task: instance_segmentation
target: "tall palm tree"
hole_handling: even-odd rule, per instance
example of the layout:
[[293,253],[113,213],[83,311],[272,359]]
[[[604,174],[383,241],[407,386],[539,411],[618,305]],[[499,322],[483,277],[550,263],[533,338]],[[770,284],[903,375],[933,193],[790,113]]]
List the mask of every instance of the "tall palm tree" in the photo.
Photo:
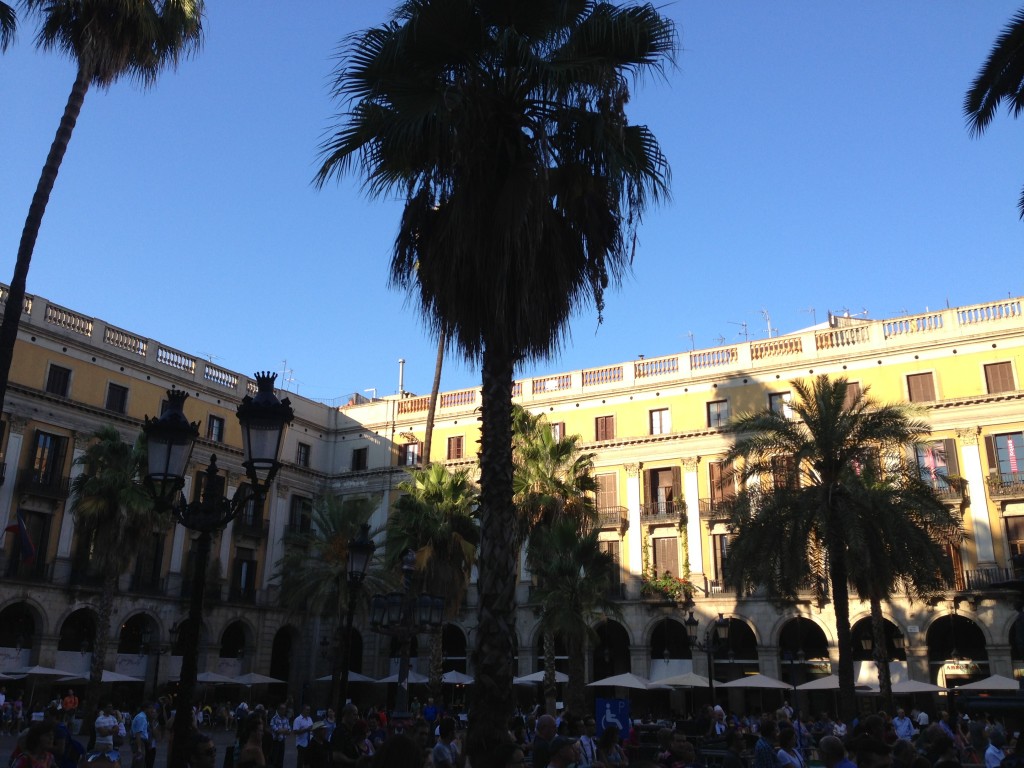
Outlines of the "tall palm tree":
[[[91,708],[96,706],[110,632],[112,608],[120,576],[127,572],[145,542],[149,542],[154,529],[170,528],[170,516],[158,512],[142,481],[148,469],[144,447],[125,442],[114,426],[104,426],[91,435],[94,441],[75,462],[83,468],[71,485],[72,500],[71,509],[80,546],[88,553],[88,567],[100,578],[101,588],[89,681],[84,699]],[[85,722],[91,723],[94,718],[85,717]]]
[[0,1],[0,52],[6,51],[13,39],[16,28],[16,13],[14,7],[6,3]]
[[[351,643],[351,637],[345,635],[344,618],[351,600],[379,591],[389,583],[387,577],[371,563],[360,595],[351,595],[348,577],[349,543],[356,538],[363,524],[367,523],[381,500],[374,497],[343,498],[332,494],[318,496],[314,501],[308,528],[290,532],[285,538],[285,551],[275,568],[281,582],[280,603],[292,610],[304,610],[315,616],[337,617],[337,635],[341,643]],[[346,646],[345,651],[333,656],[331,686],[328,701],[334,703],[338,694],[343,662],[349,650]]]
[[335,93],[346,109],[337,132],[324,143],[318,185],[356,168],[372,197],[399,194],[406,200],[391,262],[391,283],[416,296],[426,324],[450,334],[450,345],[482,368],[480,605],[475,653],[478,673],[471,720],[470,758],[485,765],[488,745],[503,737],[514,706],[515,549],[510,416],[514,367],[522,361],[543,358],[563,342],[572,313],[591,301],[602,312],[604,291],[629,269],[635,231],[648,202],[667,194],[669,167],[651,131],[625,119],[630,77],[659,71],[672,60],[676,45],[675,27],[650,4],[620,6],[589,0],[405,0],[388,23],[350,37],[340,58]]
[[540,608],[546,655],[553,658],[554,639],[557,634],[564,639],[569,662],[566,695],[567,709],[576,714],[584,712],[585,654],[587,638],[597,636],[591,627],[597,618],[621,618],[620,607],[609,596],[608,585],[617,579],[618,566],[613,557],[600,549],[597,529],[581,529],[573,519],[561,518],[540,529],[531,539],[527,557],[529,566],[539,582],[532,593]]
[[149,87],[164,67],[176,67],[180,59],[200,47],[204,0],[22,0],[28,12],[41,18],[41,27],[37,37],[37,46],[44,49],[57,49],[72,58],[77,68],[76,76],[55,137],[45,162],[26,217],[0,328],[0,407],[4,403],[19,323],[22,314],[28,271],[46,207],[87,92],[92,85],[106,89],[125,75]]
[[[424,591],[444,597],[446,616],[450,618],[458,614],[465,596],[476,560],[480,535],[477,517],[477,492],[467,470],[450,471],[444,464],[432,464],[421,470],[411,470],[409,478],[397,487],[404,494],[396,500],[387,525],[388,563],[392,568],[398,568],[405,552],[411,549],[416,553],[416,567]],[[440,701],[442,666],[442,635],[438,632],[431,640],[430,686],[435,697]]]
[[892,710],[892,692],[888,661],[888,644],[882,612],[882,602],[890,600],[896,592],[903,592],[915,598],[928,598],[949,588],[954,572],[946,548],[960,545],[964,535],[960,519],[937,495],[931,484],[923,480],[920,469],[915,463],[888,456],[884,467],[874,464],[861,468],[858,483],[850,482],[850,511],[859,518],[859,526],[872,533],[871,544],[862,551],[850,554],[851,583],[861,599],[870,602],[874,656],[878,670],[881,693],[888,712]]
[[726,580],[744,591],[766,586],[770,593],[791,596],[806,585],[822,593],[829,590],[836,618],[841,714],[848,719],[855,714],[854,681],[849,610],[849,581],[853,572],[852,556],[867,551],[877,532],[851,512],[852,501],[861,482],[859,472],[882,455],[901,451],[927,433],[928,425],[911,417],[903,406],[876,404],[858,389],[849,388],[846,378],[819,376],[808,383],[800,379],[791,383],[796,395],[791,405],[792,417],[769,410],[739,416],[729,427],[737,436],[726,460],[742,460],[741,476],[748,487],[739,496],[736,512],[738,532],[726,563]]
[[[1000,34],[965,96],[963,107],[970,134],[976,137],[981,135],[992,121],[1001,103],[1005,102],[1014,117],[1018,116],[1024,108],[1024,9],[1017,12]],[[1024,191],[1022,191],[1018,204],[1020,215],[1024,219]]]

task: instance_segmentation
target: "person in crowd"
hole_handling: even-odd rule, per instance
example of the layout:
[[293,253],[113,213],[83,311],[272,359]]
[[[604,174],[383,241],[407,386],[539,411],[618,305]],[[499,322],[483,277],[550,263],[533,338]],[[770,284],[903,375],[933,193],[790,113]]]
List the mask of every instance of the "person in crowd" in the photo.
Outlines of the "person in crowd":
[[766,717],[760,721],[759,730],[759,737],[754,750],[753,768],[778,768],[779,763],[774,742],[776,735],[777,726],[774,720]]
[[308,745],[312,726],[314,721],[312,720],[309,705],[304,705],[299,715],[295,717],[292,726],[292,732],[295,736],[296,754],[296,768],[306,768],[305,759],[305,752]]
[[379,750],[374,755],[371,762],[371,768],[424,768],[425,760],[420,746],[415,739],[405,734],[396,734],[386,740]]
[[94,745],[94,751],[99,752],[114,751],[114,738],[118,731],[118,722],[112,713],[113,707],[108,701],[100,706],[94,725],[95,740]]
[[[432,765],[436,768],[457,768],[457,752],[452,749],[456,731],[454,719],[445,716],[439,723],[439,731],[436,742],[431,753]],[[433,700],[429,698],[428,702]]]
[[721,763],[721,768],[747,768],[746,761],[742,754],[744,743],[743,735],[737,728],[732,728],[725,733],[725,743],[726,751]]
[[988,740],[989,744],[984,753],[984,763],[986,768],[998,768],[1007,755],[1003,749],[1006,743],[1006,739],[1005,734],[1001,728],[996,727],[991,729],[988,735]]
[[501,743],[493,750],[494,760],[494,765],[498,768],[521,768],[525,763],[525,754],[520,744],[514,741]]
[[307,748],[306,756],[308,768],[329,768],[331,762],[330,757],[330,746],[327,739],[328,728],[325,721],[317,721],[312,726],[310,742]]
[[268,757],[268,762],[271,768],[283,768],[287,737],[291,732],[291,723],[288,717],[286,704],[282,702],[278,706],[269,723],[269,730],[273,741],[270,755]]
[[913,722],[906,714],[904,708],[897,708],[896,715],[892,721],[893,729],[897,738],[902,739],[909,740],[913,739],[916,730]]
[[822,738],[818,745],[818,750],[819,756],[826,768],[857,768],[853,762],[848,759],[846,750],[842,741],[836,736],[830,735]]
[[584,726],[583,733],[579,739],[578,743],[579,747],[578,750],[581,760],[580,762],[585,765],[591,765],[598,762],[598,741],[596,737],[596,719],[592,716],[587,716],[584,720]]
[[152,727],[156,712],[154,703],[147,701],[132,720],[130,737],[132,746],[132,768],[153,768],[156,756],[156,739]]
[[338,723],[335,711],[333,708],[328,707],[323,721],[325,730],[324,737],[326,743],[330,742]]
[[52,752],[54,744],[54,722],[45,720],[31,724],[24,739],[23,747],[11,763],[11,768],[56,768],[56,763]]
[[892,765],[891,749],[884,741],[865,731],[851,739],[849,746],[855,756],[857,768],[885,768]]
[[342,707],[341,720],[335,729],[329,744],[330,751],[333,764],[342,768],[356,765],[360,757],[359,749],[355,739],[354,727],[358,719],[358,710],[355,704],[348,702]]
[[433,727],[436,723],[439,714],[438,709],[432,697],[428,697],[426,705],[423,707],[422,714],[425,720]]
[[247,716],[243,726],[239,729],[238,746],[238,751],[234,762],[235,768],[264,768],[267,764],[263,746],[264,720],[260,713],[254,711]]
[[361,757],[371,757],[375,751],[373,744],[369,737],[369,731],[367,721],[358,718],[353,726],[353,737]]
[[[549,756],[547,764],[547,768],[568,768],[576,763],[576,743],[575,739],[565,736],[556,736],[551,741],[549,747]],[[534,766],[539,766],[539,763],[535,763]]]
[[190,735],[187,752],[187,759],[189,768],[215,768],[217,748],[209,734],[199,731],[195,731]]
[[550,760],[551,750],[551,743],[555,739],[557,727],[554,717],[544,713],[537,719],[536,734],[531,747],[532,762],[534,767],[546,766]]
[[370,731],[369,736],[375,752],[376,752],[388,737],[387,731],[382,722],[380,713],[373,713],[368,721]]
[[606,725],[598,741],[598,762],[610,768],[624,768],[629,762],[625,752],[620,743],[620,731],[618,727],[613,725]]
[[779,766],[783,768],[805,768],[804,758],[796,746],[796,732],[794,728],[790,727],[780,728],[778,735],[779,748],[776,755],[778,760]]
[[917,752],[911,740],[898,739],[892,746],[893,768],[912,768],[917,757]]

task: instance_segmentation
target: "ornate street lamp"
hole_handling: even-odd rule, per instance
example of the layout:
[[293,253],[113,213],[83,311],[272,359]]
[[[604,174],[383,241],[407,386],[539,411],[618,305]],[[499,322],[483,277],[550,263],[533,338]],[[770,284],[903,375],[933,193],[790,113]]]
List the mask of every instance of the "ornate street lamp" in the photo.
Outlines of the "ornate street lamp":
[[[340,713],[347,700],[347,691],[351,661],[351,638],[357,594],[365,578],[367,569],[377,547],[369,535],[369,524],[362,523],[358,536],[348,542],[348,567],[347,571],[348,591],[348,600],[343,632],[339,692],[337,700],[336,711]],[[336,666],[334,680],[338,677]],[[333,691],[329,701],[334,701]]]
[[400,643],[400,658],[395,706],[395,717],[408,717],[408,681],[412,637],[422,633],[439,632],[443,623],[444,601],[442,597],[423,593],[416,595],[412,590],[412,580],[416,571],[414,550],[406,550],[402,563],[404,591],[374,596],[371,602],[371,627],[378,633],[397,638]]
[[688,617],[684,622],[688,636],[689,643],[691,649],[706,652],[708,661],[708,674],[710,703],[714,705],[714,653],[720,648],[726,646],[729,637],[730,621],[724,618],[722,613],[718,613],[718,618],[708,630],[704,640],[698,639],[699,622],[691,610]]
[[181,390],[169,390],[167,404],[159,418],[146,418],[143,426],[148,452],[147,482],[157,503],[169,508],[179,523],[198,534],[192,565],[189,619],[181,629],[182,661],[172,749],[169,761],[170,768],[186,768],[188,738],[193,726],[190,715],[196,683],[199,639],[206,585],[206,574],[213,532],[218,532],[250,502],[260,507],[280,466],[279,455],[285,432],[294,415],[287,398],[280,402],[274,393],[275,373],[256,373],[257,391],[255,397],[246,395],[236,411],[242,429],[244,464],[249,485],[241,485],[231,500],[224,495],[226,480],[218,468],[215,455],[211,455],[209,466],[201,475],[200,499],[189,503],[182,494],[189,460],[199,429],[199,422],[189,423],[182,409],[189,394]]

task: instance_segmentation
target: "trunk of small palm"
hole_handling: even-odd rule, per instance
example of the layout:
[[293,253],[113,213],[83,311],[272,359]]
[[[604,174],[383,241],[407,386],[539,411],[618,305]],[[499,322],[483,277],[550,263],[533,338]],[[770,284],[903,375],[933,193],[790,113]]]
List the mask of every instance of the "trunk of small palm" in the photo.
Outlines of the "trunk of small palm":
[[445,711],[443,694],[444,690],[441,679],[444,672],[443,667],[442,633],[438,632],[430,636],[431,645],[430,650],[429,677],[429,688],[430,694],[439,704],[441,711]]
[[99,696],[109,637],[113,604],[117,589],[119,574],[113,572],[104,575],[97,615],[96,634],[93,641],[93,649],[88,682],[80,700],[84,706],[79,714],[87,733],[91,733],[101,704]]
[[11,280],[0,330],[0,407],[4,405],[20,319],[22,314],[29,268],[45,211],[71,137],[78,119],[90,81],[83,68],[79,68],[54,140],[48,154],[31,203],[20,240],[13,276]]
[[488,345],[483,355],[481,410],[482,414],[480,460],[481,482],[481,525],[477,643],[475,648],[476,674],[470,718],[469,755],[474,765],[487,765],[487,751],[507,736],[507,724],[514,710],[513,684],[515,649],[516,569],[513,535],[515,518],[513,503],[511,423],[511,411],[514,358],[510,351]]
[[547,630],[543,633],[544,651],[544,681],[543,686],[545,701],[545,712],[553,717],[556,713],[557,691],[556,674],[557,670],[556,663],[555,636],[553,630]]
[[584,694],[585,674],[585,639],[583,633],[573,632],[566,637],[567,652],[569,659],[568,674],[569,678],[566,689],[566,708],[576,717],[580,717],[584,711],[585,698]]
[[890,713],[894,712],[891,675],[889,666],[888,645],[885,630],[885,620],[882,613],[881,602],[877,597],[872,597],[870,601],[870,607],[873,642],[873,656],[878,672],[881,697],[885,711]]
[[850,723],[856,714],[856,705],[854,685],[854,668],[851,650],[852,636],[849,612],[849,591],[848,576],[844,556],[845,550],[841,543],[830,550],[834,555],[830,557],[830,579],[836,623],[838,655],[839,699],[840,717]]
[[443,329],[439,334],[438,348],[435,363],[434,375],[428,408],[423,448],[422,462],[424,466],[431,465],[431,456],[432,438],[435,420],[437,402],[439,394],[444,354],[447,338]]

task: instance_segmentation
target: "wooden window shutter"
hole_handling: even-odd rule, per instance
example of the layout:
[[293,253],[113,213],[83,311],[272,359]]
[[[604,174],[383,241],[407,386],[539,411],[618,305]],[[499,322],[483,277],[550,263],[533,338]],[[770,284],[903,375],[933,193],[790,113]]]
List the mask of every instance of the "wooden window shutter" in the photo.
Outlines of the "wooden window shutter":
[[956,443],[954,439],[943,439],[943,443],[948,476],[960,476],[958,461]]
[[643,473],[643,504],[651,504],[657,499],[653,497],[652,491],[653,485],[652,470],[645,470]]
[[985,438],[985,444],[989,475],[999,475],[999,468],[997,458],[997,453],[995,443],[995,437],[988,434]]
[[677,504],[681,504],[683,500],[681,476],[681,468],[678,466],[672,466],[672,487],[673,499]]

